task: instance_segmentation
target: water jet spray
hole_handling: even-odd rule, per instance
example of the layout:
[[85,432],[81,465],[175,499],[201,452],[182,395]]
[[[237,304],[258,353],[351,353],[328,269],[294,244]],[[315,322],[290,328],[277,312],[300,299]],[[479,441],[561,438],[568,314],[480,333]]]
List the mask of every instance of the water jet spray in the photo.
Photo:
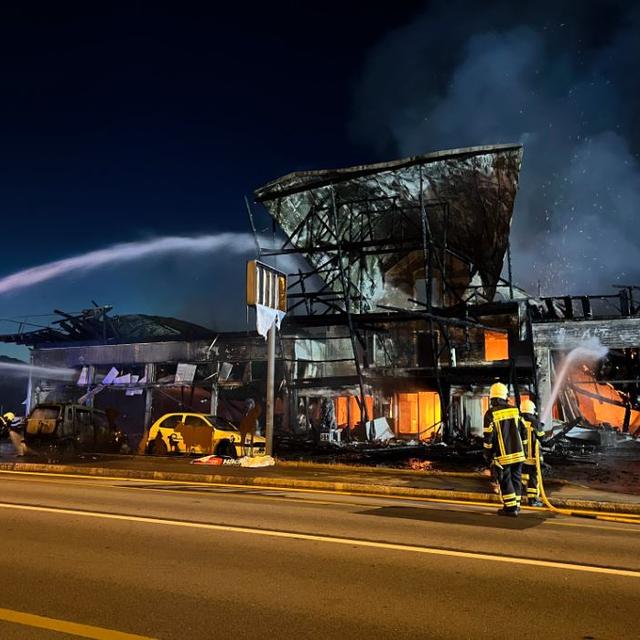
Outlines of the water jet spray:
[[137,261],[178,252],[199,253],[210,253],[216,251],[236,253],[247,253],[252,251],[254,240],[250,234],[227,232],[193,237],[171,236],[136,242],[122,243],[69,258],[62,259],[26,269],[4,277],[0,279],[0,294],[8,293],[67,275],[90,271],[102,267],[114,266],[118,264]]

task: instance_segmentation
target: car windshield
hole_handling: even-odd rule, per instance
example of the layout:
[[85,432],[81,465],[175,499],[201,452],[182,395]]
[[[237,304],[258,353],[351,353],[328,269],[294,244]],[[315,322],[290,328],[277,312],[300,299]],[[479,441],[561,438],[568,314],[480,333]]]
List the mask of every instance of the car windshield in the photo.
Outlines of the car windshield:
[[214,427],[222,430],[233,431],[238,431],[235,425],[229,421],[219,416],[208,415],[206,418]]
[[54,420],[58,418],[60,414],[60,407],[52,406],[54,407],[36,407],[32,412],[29,419],[42,420]]

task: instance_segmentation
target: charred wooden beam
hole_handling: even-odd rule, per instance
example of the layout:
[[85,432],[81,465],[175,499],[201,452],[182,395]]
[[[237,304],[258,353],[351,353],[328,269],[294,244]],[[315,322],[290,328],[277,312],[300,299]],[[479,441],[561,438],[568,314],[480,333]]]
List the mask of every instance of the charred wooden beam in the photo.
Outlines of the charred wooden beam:
[[457,318],[453,318],[442,315],[426,312],[428,311],[408,311],[400,308],[387,305],[377,305],[379,308],[410,315],[414,318],[418,318],[426,320],[435,320],[439,322],[453,326],[473,328],[508,334],[509,330],[494,327]]

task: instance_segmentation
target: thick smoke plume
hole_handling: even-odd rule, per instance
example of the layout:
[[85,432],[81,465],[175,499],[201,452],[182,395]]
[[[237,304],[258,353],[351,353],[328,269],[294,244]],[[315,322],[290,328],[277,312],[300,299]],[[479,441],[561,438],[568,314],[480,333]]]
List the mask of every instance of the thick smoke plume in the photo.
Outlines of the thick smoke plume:
[[638,162],[640,89],[637,82],[640,59],[640,7],[629,2],[569,3],[540,1],[533,3],[470,3],[459,0],[436,0],[410,24],[390,34],[371,52],[355,94],[355,111],[351,129],[358,141],[374,145],[380,156],[418,154],[440,149],[521,141],[525,149],[512,233],[514,281],[535,294],[539,285],[543,294],[612,292],[611,284],[640,284],[640,216],[640,166]]

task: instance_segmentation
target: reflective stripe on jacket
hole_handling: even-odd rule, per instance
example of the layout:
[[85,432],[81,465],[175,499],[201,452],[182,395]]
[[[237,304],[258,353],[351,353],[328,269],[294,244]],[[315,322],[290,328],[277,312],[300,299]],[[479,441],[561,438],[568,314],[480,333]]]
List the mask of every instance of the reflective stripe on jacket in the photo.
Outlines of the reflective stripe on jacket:
[[485,451],[490,452],[494,462],[500,465],[506,465],[524,462],[526,438],[518,409],[513,407],[503,406],[493,406],[487,411],[484,418],[484,445]]
[[521,419],[526,433],[525,460],[526,464],[534,466],[536,465],[536,453],[538,449],[540,439],[544,436],[544,432],[535,416],[528,414],[522,414]]

